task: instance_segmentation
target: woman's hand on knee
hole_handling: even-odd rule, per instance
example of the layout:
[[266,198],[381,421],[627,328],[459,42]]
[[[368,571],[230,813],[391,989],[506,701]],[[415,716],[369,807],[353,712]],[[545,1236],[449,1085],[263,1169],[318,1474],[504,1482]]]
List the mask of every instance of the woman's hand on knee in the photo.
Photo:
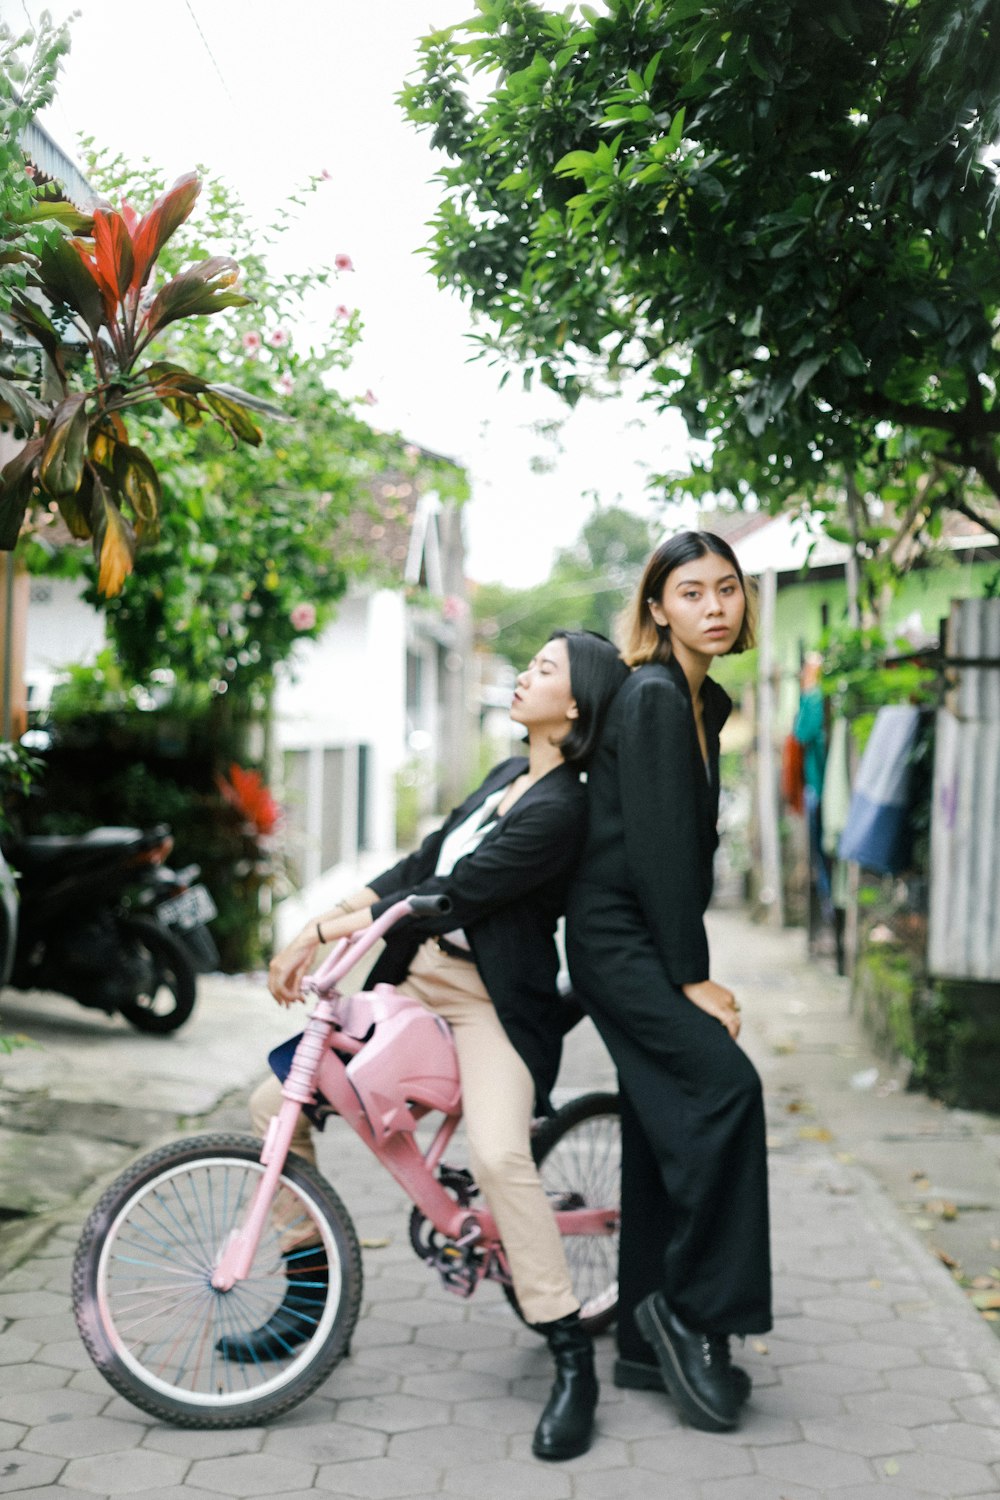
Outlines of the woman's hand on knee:
[[738,1038],[741,1026],[738,1001],[729,989],[709,979],[681,987],[687,998],[721,1023],[735,1041]]

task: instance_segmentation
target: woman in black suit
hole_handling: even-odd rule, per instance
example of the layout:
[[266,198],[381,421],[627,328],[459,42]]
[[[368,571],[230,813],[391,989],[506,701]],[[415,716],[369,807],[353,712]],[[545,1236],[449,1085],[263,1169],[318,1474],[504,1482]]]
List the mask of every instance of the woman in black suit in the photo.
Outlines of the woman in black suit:
[[[581,850],[586,824],[585,790],[579,776],[596,742],[603,714],[628,671],[612,643],[587,631],[556,632],[518,679],[510,716],[527,729],[528,756],[503,761],[418,849],[306,927],[270,964],[270,990],[283,1005],[296,1001],[319,944],[333,942],[370,924],[391,905],[410,893],[447,895],[448,915],[411,916],[396,924],[367,983],[388,982],[413,995],[445,1018],[453,1029],[462,1085],[464,1118],[474,1173],[500,1229],[518,1300],[525,1317],[543,1331],[556,1359],[556,1383],[534,1435],[536,1456],[561,1460],[584,1452],[590,1444],[597,1391],[590,1340],[582,1329],[559,1232],[532,1159],[529,1130],[534,1113],[548,1110],[565,1031],[579,1014],[558,997],[555,927],[564,907],[569,875]],[[230,1358],[250,1358],[270,1336],[267,1326],[225,1352]],[[252,1102],[255,1119],[267,1119],[274,1109],[274,1086],[265,1085]],[[292,1142],[301,1155],[312,1155],[307,1125]],[[285,1302],[302,1300],[291,1281]],[[324,1269],[310,1264],[311,1281]]]
[[684,532],[661,545],[649,560],[630,612],[626,660],[635,669],[615,699],[589,771],[589,832],[567,908],[567,953],[574,989],[599,1029],[618,1067],[623,1101],[623,1167],[617,1384],[670,1390],[687,1421],[711,1432],[733,1428],[750,1387],[747,1375],[730,1364],[728,1337],[770,1328],[770,1278],[764,1118],[759,1077],[737,1042],[740,1007],[729,990],[711,979],[703,916],[711,894],[719,791],[719,733],[731,707],[727,694],[706,675],[713,659],[754,643],[744,576],[728,544],[708,532]]

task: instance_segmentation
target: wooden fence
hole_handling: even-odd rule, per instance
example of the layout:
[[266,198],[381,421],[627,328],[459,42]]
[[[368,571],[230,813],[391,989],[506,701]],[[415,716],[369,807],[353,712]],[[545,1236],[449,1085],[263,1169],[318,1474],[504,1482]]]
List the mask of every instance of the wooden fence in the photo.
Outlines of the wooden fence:
[[1000,982],[1000,599],[954,600],[945,633],[943,657],[948,684],[944,705],[938,712],[936,722],[931,839],[931,864],[928,965],[931,975],[942,978]]

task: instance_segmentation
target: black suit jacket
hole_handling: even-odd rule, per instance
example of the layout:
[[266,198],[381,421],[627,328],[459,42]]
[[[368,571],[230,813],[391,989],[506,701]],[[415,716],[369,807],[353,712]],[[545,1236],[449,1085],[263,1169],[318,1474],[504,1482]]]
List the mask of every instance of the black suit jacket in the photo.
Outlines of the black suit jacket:
[[369,883],[380,898],[371,909],[376,918],[394,902],[411,893],[448,895],[452,905],[449,913],[405,918],[387,933],[386,947],[367,981],[397,983],[405,978],[417,949],[426,938],[462,927],[504,1030],[533,1075],[539,1109],[550,1110],[548,1096],[558,1073],[562,1037],[580,1016],[580,1010],[557,994],[558,958],[554,937],[558,918],[564,910],[569,877],[583,847],[586,828],[586,794],[576,768],[563,763],[528,788],[506,814],[494,822],[476,849],[458,861],[449,875],[434,874],[443,838],[496,791],[528,769],[525,758],[513,758],[495,767],[483,782],[417,850]]
[[709,677],[702,686],[703,715],[708,751],[707,768],[700,751],[688,683],[681,668],[672,659],[666,663],[648,663],[635,670],[616,695],[588,774],[589,832],[570,903],[571,951],[580,955],[579,963],[571,960],[574,982],[586,994],[588,963],[594,943],[604,941],[593,932],[612,907],[622,963],[628,959],[628,927],[643,929],[652,939],[662,967],[675,987],[709,978],[709,954],[703,919],[712,892],[713,858],[717,845],[719,734],[732,706],[726,692]]

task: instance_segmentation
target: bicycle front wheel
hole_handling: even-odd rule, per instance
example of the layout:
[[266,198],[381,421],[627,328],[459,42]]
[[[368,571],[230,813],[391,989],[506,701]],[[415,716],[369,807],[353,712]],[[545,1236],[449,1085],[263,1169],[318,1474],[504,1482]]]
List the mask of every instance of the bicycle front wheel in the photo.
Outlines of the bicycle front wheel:
[[255,1424],[288,1411],[314,1391],[347,1351],[360,1306],[362,1287],[361,1251],[349,1213],[331,1186],[299,1157],[288,1157],[247,1278],[225,1292],[212,1288],[212,1271],[231,1232],[241,1226],[264,1169],[259,1160],[260,1143],[240,1135],[206,1135],[163,1147],[137,1162],[107,1189],[87,1220],[76,1254],[73,1277],[74,1309],[82,1339],[98,1370],[118,1392],[147,1413],[183,1427],[228,1428]]
[[[620,1211],[621,1139],[619,1095],[595,1091],[571,1101],[541,1125],[531,1144],[542,1185],[554,1209],[596,1207]],[[601,1333],[616,1320],[618,1304],[618,1253],[619,1237],[617,1229],[613,1234],[565,1235],[562,1241],[575,1293],[581,1303],[580,1320],[590,1334]],[[523,1317],[512,1287],[504,1285],[504,1291],[518,1315]]]

